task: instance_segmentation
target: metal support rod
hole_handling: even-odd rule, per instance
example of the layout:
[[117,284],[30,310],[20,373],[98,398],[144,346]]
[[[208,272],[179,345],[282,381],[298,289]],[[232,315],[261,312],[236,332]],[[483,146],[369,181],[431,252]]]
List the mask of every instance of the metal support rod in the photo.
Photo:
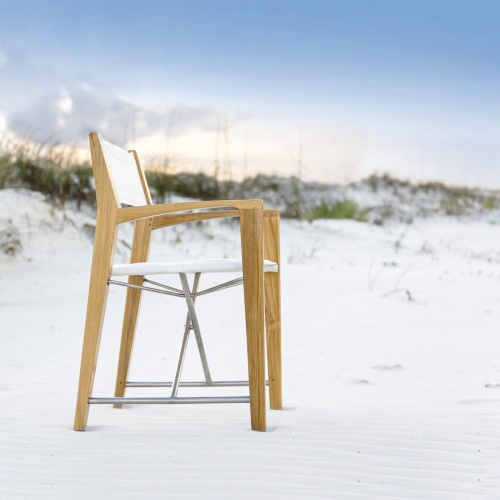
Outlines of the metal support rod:
[[204,348],[199,325],[194,305],[200,277],[202,273],[195,273],[192,292],[189,288],[187,277],[184,272],[179,274],[184,293],[188,311],[182,346],[174,382],[172,386],[172,392],[171,397],[176,397],[178,391],[182,369],[185,357],[190,330],[191,325],[193,328],[202,365],[206,382],[206,385],[211,385],[212,381]]
[[[165,285],[161,283],[144,278],[144,282],[154,285],[159,288],[148,287],[143,285],[136,285],[121,281],[109,278],[108,283],[129,288],[141,289],[141,290],[163,294],[176,297],[184,297],[183,291],[179,289]],[[205,295],[229,288],[237,286],[243,283],[243,278],[240,277],[204,290],[195,293],[191,292],[191,296],[194,297]]]
[[165,290],[169,290],[173,292],[181,297],[184,297],[184,292],[178,288],[175,288],[172,286],[165,285],[164,283],[159,283],[158,281],[154,281],[147,278],[144,278],[144,283],[151,283],[149,284],[159,287],[157,288],[162,288]]
[[[172,387],[171,398],[89,398],[89,404],[121,404],[125,403],[134,404],[161,404],[237,402],[249,402],[249,397],[227,397],[219,398],[215,397],[203,398],[178,398],[177,395],[179,387],[222,387],[249,386],[248,381],[227,381],[213,382],[211,376],[201,334],[201,332],[194,305],[196,297],[239,285],[243,282],[243,278],[234,279],[199,292],[198,287],[201,273],[195,273],[192,289],[190,291],[186,273],[179,273],[183,291],[145,278],[144,282],[159,287],[156,288],[134,285],[109,278],[108,283],[131,288],[135,288],[167,295],[185,298],[188,310],[183,338],[176,371],[174,382],[126,382],[126,387]],[[190,331],[193,328],[206,382],[180,382],[181,375],[186,354]]]
[[177,288],[173,287],[145,278],[144,277],[144,282],[151,284],[164,289],[169,290],[181,296],[183,296],[183,291]]
[[242,284],[243,282],[243,278],[238,278],[215,286],[196,293],[197,294],[191,294],[196,297],[212,293],[232,287],[238,286]]
[[[186,318],[185,327],[180,353],[175,376],[174,381],[171,387],[173,388],[172,390],[171,397],[176,397],[177,395],[180,382],[180,378],[182,371],[186,353],[192,323],[190,314],[189,309]],[[196,292],[201,274],[197,272],[194,277],[193,286],[193,291]],[[184,297],[186,292],[184,290]]]
[[182,297],[184,296],[182,292],[173,292],[166,290],[160,290],[155,288],[136,285],[131,284],[126,282],[121,282],[123,281],[109,279],[107,284],[112,284],[129,288],[133,288],[168,295],[178,297]]
[[[195,381],[191,382],[180,382],[179,387],[248,387],[249,384],[248,381],[212,381],[210,386],[207,385],[205,381]],[[127,382],[126,385],[127,388],[133,388],[156,387],[172,387],[174,382],[149,382]],[[266,381],[266,385],[270,385],[268,381]]]
[[129,397],[89,398],[88,403],[91,404],[187,404],[236,403],[249,403],[250,399],[248,396],[228,396],[226,397],[166,397],[147,397],[137,398]]
[[[185,295],[185,298],[191,320],[191,324],[193,328],[205,377],[207,385],[211,385],[212,381],[209,369],[200,329],[199,323],[194,305],[195,297],[192,298],[187,277],[185,273],[179,273],[180,278]],[[198,274],[198,280],[201,273],[195,273],[195,281]]]

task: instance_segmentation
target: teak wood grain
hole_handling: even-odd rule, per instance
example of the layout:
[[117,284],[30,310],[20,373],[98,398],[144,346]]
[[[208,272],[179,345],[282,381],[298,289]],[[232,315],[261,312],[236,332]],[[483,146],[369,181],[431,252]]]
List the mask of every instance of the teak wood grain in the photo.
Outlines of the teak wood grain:
[[265,273],[265,312],[268,373],[270,400],[270,408],[279,410],[282,409],[282,391],[281,338],[281,315],[280,264],[280,218],[279,211],[270,211],[264,211],[264,259],[270,260],[278,264],[278,273]]
[[261,208],[257,209],[240,210],[240,224],[243,270],[243,279],[246,325],[249,382],[251,417],[251,426],[253,430],[266,431],[265,394],[264,324],[264,276],[263,259],[264,251],[263,216]]
[[118,201],[106,171],[104,160],[97,137],[91,137],[91,151],[96,187],[96,194],[98,201],[98,205],[90,281],[84,334],[77,401],[74,426],[75,430],[84,430],[87,424],[89,408],[88,400],[92,393],[98,354],[108,292],[108,280],[113,262],[117,235],[116,214]]
[[[142,295],[142,290],[137,288],[127,288],[126,299],[119,356],[115,392],[115,397],[124,397],[125,393],[135,335],[139,314]],[[153,224],[152,219],[142,219],[135,222],[131,256],[130,262],[133,263],[147,261],[149,254],[151,242],[152,228]],[[129,276],[129,284],[137,286],[142,286],[144,281],[144,276]],[[114,408],[121,408],[122,404],[115,404]]]

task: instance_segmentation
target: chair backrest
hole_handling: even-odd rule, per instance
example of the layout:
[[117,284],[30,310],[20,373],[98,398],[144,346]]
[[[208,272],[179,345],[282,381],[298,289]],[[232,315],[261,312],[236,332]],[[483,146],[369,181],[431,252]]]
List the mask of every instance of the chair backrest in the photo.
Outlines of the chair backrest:
[[126,151],[119,147],[103,139],[100,134],[95,134],[98,140],[109,179],[119,205],[139,206],[151,204],[151,199],[144,174],[138,161],[137,156],[133,151]]

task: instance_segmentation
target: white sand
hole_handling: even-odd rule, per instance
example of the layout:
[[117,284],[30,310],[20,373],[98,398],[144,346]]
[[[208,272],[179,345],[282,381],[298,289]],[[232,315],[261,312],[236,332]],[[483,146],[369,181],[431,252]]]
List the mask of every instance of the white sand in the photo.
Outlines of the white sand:
[[[268,411],[268,433],[250,432],[248,405],[131,406],[118,411],[107,405],[91,407],[87,432],[72,431],[92,243],[79,228],[85,220],[84,214],[53,212],[37,195],[0,190],[0,219],[30,224],[22,233],[23,255],[15,259],[0,258],[0,499],[219,498],[408,498],[429,499],[500,498],[500,228],[486,221],[461,221],[450,219],[417,220],[412,226],[377,227],[349,221],[327,221],[311,224],[284,220],[282,227],[284,411]],[[184,303],[160,296],[146,296],[131,370],[134,379],[171,379],[184,322]],[[212,372],[217,379],[245,377],[244,336],[241,317],[241,289],[232,289],[213,297],[199,298],[198,307]],[[158,236],[153,256],[179,258],[235,256],[239,234],[235,225],[210,223],[201,231],[185,228]],[[112,396],[124,290],[113,288],[110,296],[94,395]],[[199,379],[201,373],[192,342],[184,379]],[[118,260],[126,261],[127,249],[121,244]],[[227,310],[217,305],[226,298]],[[137,388],[128,394],[144,394]]]

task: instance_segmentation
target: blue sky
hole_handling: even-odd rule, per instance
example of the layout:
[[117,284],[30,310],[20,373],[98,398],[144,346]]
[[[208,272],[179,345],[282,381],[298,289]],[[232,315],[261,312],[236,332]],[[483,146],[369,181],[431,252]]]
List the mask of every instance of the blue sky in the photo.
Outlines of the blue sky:
[[0,1],[0,127],[39,140],[55,140],[86,145],[86,132],[97,129],[116,142],[138,147],[140,153],[168,157],[174,169],[212,169],[216,156],[235,176],[260,172],[301,175],[306,179],[345,180],[387,171],[403,178],[500,187],[500,35],[497,25],[500,18],[500,2],[484,0],[334,0],[326,1],[238,0],[88,1]]

